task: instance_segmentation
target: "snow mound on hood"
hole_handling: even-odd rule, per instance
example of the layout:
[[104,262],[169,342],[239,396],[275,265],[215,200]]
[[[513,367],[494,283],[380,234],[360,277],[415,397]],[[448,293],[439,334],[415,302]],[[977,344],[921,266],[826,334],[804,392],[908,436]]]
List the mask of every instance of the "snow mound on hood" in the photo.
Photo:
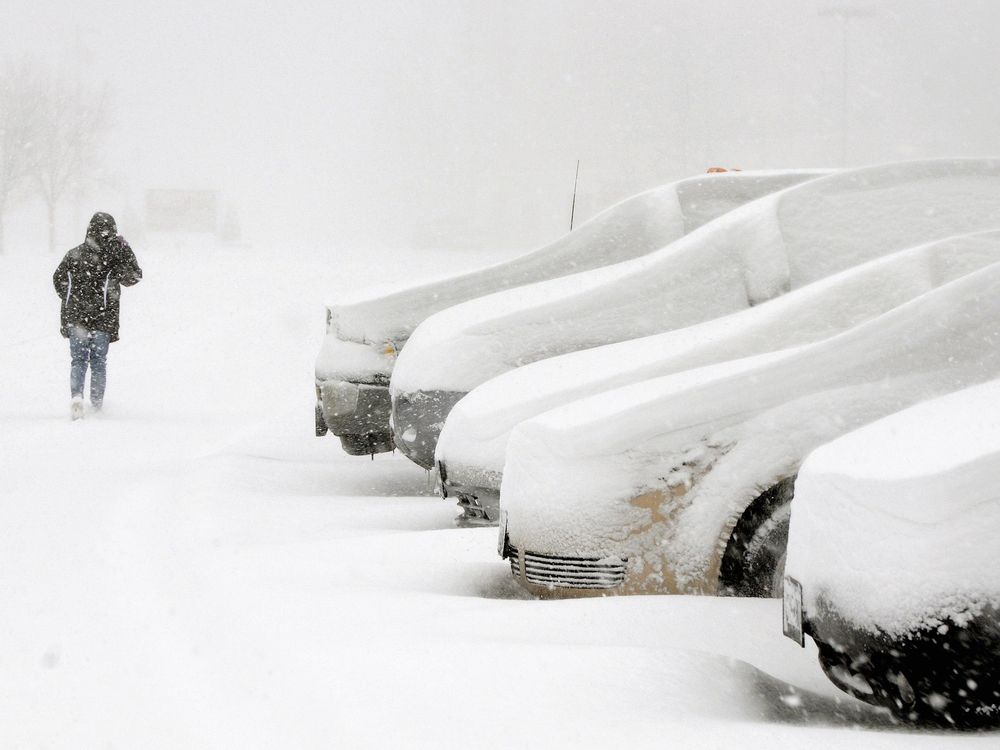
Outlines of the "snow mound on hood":
[[820,595],[843,616],[865,628],[899,634],[976,614],[988,603],[1000,603],[1000,568],[997,564],[1000,537],[1000,383],[996,380],[913,406],[846,435],[815,450],[803,464],[796,483],[786,572],[803,584],[808,610],[817,611]]

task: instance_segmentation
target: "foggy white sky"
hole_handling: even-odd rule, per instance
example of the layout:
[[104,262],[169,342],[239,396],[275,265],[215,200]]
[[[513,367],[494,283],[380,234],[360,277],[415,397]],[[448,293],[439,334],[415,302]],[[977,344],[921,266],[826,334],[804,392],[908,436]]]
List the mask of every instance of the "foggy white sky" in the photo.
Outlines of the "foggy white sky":
[[[179,2],[3,0],[0,50],[62,60],[114,87],[117,123],[106,167],[133,203],[150,187],[215,188],[236,205],[258,242],[279,239],[342,248],[443,244],[527,249],[566,230],[575,161],[581,159],[580,219],[638,190],[718,164],[748,168],[839,165],[841,157],[841,23],[816,11],[846,4],[835,0],[704,0],[700,2],[551,0],[488,2],[377,0],[362,3],[301,0],[267,4],[183,0]],[[859,0],[846,5],[873,9],[875,16],[852,22],[848,161],[855,164],[934,155],[1000,155],[1000,101],[994,80],[1000,65],[1000,3],[986,0],[939,2]]]

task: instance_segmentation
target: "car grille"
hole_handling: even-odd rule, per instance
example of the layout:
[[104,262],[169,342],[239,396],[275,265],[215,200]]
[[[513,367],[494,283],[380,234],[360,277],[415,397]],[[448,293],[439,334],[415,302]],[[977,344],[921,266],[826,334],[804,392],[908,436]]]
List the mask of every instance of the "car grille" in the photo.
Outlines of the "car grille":
[[525,551],[521,553],[515,547],[508,545],[512,573],[517,577],[520,573],[521,559],[523,555],[525,579],[531,583],[544,586],[587,589],[608,589],[618,587],[624,582],[627,560],[622,558],[570,557],[547,555]]

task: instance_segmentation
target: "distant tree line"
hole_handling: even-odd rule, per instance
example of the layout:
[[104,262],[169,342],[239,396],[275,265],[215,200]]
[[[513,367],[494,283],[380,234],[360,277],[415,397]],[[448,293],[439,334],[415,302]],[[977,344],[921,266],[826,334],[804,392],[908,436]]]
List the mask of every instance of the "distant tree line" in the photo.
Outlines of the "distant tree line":
[[33,59],[24,58],[0,63],[0,253],[4,253],[4,220],[9,210],[21,201],[40,200],[47,212],[49,250],[55,251],[57,211],[72,190],[81,190],[95,180],[102,146],[111,125],[110,95],[107,86],[95,84],[78,73],[44,65]]

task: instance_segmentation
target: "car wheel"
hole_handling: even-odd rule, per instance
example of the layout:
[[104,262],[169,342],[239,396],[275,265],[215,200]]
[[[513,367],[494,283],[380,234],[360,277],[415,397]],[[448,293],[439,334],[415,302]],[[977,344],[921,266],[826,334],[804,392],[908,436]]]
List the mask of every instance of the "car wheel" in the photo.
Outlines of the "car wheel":
[[746,509],[733,530],[724,553],[720,570],[720,592],[726,595],[752,597],[781,597],[782,584],[795,476],[779,482],[757,497]]

